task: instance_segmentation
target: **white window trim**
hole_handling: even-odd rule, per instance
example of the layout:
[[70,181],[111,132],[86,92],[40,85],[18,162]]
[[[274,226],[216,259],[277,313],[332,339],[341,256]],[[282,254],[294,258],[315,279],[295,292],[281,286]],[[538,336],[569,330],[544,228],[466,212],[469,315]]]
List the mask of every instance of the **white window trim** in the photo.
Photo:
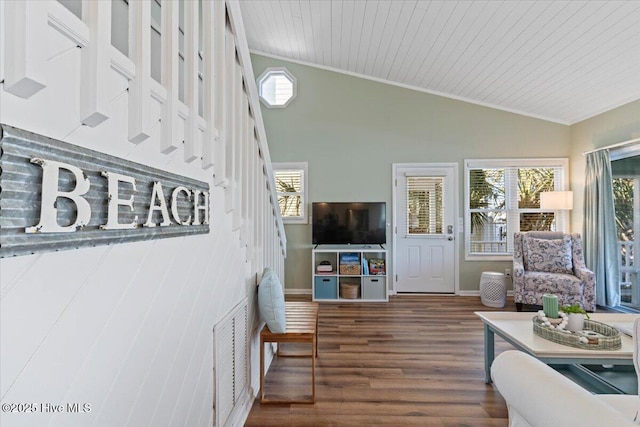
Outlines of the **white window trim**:
[[[308,220],[309,216],[308,211],[308,162],[273,162],[272,167],[275,177],[278,170],[302,170],[302,188],[301,197],[302,215],[298,217],[288,217],[282,216],[283,223],[288,224],[308,224]],[[276,186],[276,193],[279,194],[279,193]]]
[[[469,173],[469,169],[476,168],[535,167],[560,167],[563,171],[563,183],[556,186],[555,190],[560,191],[565,191],[569,190],[569,158],[511,158],[509,159],[465,159],[464,162],[464,214],[465,244],[464,248],[465,254],[465,261],[510,261],[514,258],[512,253],[503,254],[471,254],[469,250],[471,234],[470,233],[471,228],[470,224],[471,218],[469,208],[469,194],[470,190]],[[566,213],[561,223],[556,225],[560,231],[569,232],[570,228],[570,213]]]

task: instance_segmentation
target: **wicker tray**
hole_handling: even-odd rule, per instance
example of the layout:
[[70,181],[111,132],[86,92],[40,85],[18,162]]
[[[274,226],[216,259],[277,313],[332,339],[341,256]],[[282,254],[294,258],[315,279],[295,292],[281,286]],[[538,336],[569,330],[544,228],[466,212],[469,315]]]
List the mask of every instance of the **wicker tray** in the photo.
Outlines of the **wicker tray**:
[[[621,335],[619,331],[613,327],[603,323],[587,319],[585,319],[584,328],[584,333],[573,333],[560,332],[544,325],[537,316],[533,318],[533,329],[535,334],[551,341],[561,344],[578,348],[592,350],[617,350],[621,348]],[[581,336],[587,336],[590,342],[586,343],[580,342]]]

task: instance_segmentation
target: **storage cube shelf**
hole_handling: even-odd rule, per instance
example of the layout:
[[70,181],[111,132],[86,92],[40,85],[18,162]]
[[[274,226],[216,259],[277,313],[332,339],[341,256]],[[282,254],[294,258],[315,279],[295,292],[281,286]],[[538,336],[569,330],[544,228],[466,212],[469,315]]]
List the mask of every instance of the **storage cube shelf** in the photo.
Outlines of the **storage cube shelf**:
[[387,277],[387,251],[383,249],[364,248],[358,249],[353,247],[319,246],[312,250],[312,263],[313,267],[312,280],[312,297],[314,301],[341,302],[388,302]]

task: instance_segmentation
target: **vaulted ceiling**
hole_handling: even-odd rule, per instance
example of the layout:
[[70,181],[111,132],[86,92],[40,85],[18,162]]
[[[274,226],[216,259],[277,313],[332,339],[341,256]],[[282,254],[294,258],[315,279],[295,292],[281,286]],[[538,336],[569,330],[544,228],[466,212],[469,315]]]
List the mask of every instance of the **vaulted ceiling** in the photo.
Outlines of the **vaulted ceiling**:
[[329,69],[566,124],[572,124],[640,98],[640,1],[528,1],[466,0],[462,1],[400,0],[240,0],[249,47],[253,52]]

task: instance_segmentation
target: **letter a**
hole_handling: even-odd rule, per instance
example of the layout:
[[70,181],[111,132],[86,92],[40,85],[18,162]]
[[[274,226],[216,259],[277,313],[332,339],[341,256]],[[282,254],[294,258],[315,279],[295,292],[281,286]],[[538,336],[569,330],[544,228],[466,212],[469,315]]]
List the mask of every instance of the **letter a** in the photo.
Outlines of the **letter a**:
[[[159,226],[166,226],[171,225],[171,221],[169,215],[169,213],[162,186],[161,182],[154,182],[151,198],[148,214],[147,222],[143,225],[146,227],[154,227],[157,225],[152,221],[153,213],[154,211],[159,210],[161,213],[163,221]],[[159,206],[155,204],[156,200],[160,201],[159,202]]]

